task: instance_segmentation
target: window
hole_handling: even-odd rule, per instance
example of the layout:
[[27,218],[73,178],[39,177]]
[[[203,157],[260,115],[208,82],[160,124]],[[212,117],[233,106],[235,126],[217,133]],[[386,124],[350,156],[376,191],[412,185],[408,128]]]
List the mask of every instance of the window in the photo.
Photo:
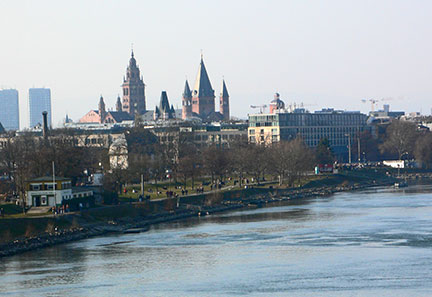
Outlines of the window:
[[30,188],[32,191],[37,191],[41,190],[41,184],[32,184],[31,183]]
[[[45,183],[46,190],[53,190],[53,183],[47,183],[46,185]],[[56,190],[57,188],[57,184],[55,188]]]

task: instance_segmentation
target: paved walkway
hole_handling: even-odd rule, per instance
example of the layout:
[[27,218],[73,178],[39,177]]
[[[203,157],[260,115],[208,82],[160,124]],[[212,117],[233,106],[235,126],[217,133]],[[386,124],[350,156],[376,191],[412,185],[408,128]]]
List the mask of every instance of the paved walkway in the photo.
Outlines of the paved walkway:
[[27,214],[39,214],[44,215],[48,214],[51,208],[50,206],[46,206],[42,207],[34,207],[30,208],[27,212]]

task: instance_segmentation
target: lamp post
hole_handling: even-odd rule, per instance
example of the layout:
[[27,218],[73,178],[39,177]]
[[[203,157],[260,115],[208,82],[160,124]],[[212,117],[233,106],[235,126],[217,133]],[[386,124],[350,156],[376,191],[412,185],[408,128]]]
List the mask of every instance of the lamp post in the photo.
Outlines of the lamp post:
[[56,188],[55,171],[55,165],[54,161],[52,161],[52,165],[53,177],[53,192],[54,204],[55,208],[57,206],[56,195]]
[[357,140],[358,140],[357,144],[358,142],[358,162],[360,165],[361,161],[361,148],[360,137],[359,135]]

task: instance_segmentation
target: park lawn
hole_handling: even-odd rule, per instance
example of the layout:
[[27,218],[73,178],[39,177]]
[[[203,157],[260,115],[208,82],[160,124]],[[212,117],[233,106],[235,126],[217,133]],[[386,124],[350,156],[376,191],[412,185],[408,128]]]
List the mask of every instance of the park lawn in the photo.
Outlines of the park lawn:
[[[166,191],[171,191],[179,196],[183,196],[181,191],[184,186],[184,183],[166,181],[157,184],[157,185],[149,183],[144,185],[144,196],[150,196],[150,200],[166,198]],[[119,200],[123,202],[132,202],[138,200],[140,193],[140,185],[130,185],[126,187],[127,192],[120,195]],[[266,175],[265,178],[266,181],[262,182],[259,186],[255,184],[248,184],[248,186],[263,188],[267,188],[271,187],[276,188],[287,188],[288,186],[285,182],[281,187],[273,175]],[[194,189],[192,189],[191,181],[189,179],[186,184],[186,188],[188,191],[188,195],[196,194],[196,188],[201,187],[202,183],[206,184],[210,183],[210,178],[206,179],[200,179],[196,181]],[[309,175],[311,176],[305,176],[295,183],[294,187],[301,187],[315,180],[320,180],[326,178],[323,176]],[[239,185],[234,186],[234,178],[224,180],[224,184],[222,190],[223,192],[241,189]],[[204,185],[204,191],[207,192],[211,190],[209,185]],[[245,177],[251,181],[252,177]],[[134,189],[136,193],[132,193]],[[244,187],[245,183],[241,186]],[[159,190],[160,194],[157,193]]]

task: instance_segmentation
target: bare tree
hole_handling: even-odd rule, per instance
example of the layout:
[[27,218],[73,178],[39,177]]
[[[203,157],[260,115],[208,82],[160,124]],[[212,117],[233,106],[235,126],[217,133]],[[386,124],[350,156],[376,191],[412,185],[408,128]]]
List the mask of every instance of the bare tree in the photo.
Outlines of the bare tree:
[[202,152],[203,156],[203,166],[207,173],[211,175],[212,182],[215,182],[215,177],[219,177],[222,182],[227,171],[227,169],[229,164],[229,160],[227,152],[220,147],[214,145],[207,148]]
[[423,136],[418,138],[416,142],[415,147],[414,153],[416,160],[420,162],[423,166],[424,167],[428,169],[432,169],[432,132],[428,132],[423,135]]
[[414,145],[416,141],[417,137],[417,133],[416,124],[408,122],[399,120],[394,120],[389,126],[386,131],[385,139],[381,147],[381,151],[386,152],[396,153],[399,160],[401,159],[404,154],[412,155],[414,150]]

